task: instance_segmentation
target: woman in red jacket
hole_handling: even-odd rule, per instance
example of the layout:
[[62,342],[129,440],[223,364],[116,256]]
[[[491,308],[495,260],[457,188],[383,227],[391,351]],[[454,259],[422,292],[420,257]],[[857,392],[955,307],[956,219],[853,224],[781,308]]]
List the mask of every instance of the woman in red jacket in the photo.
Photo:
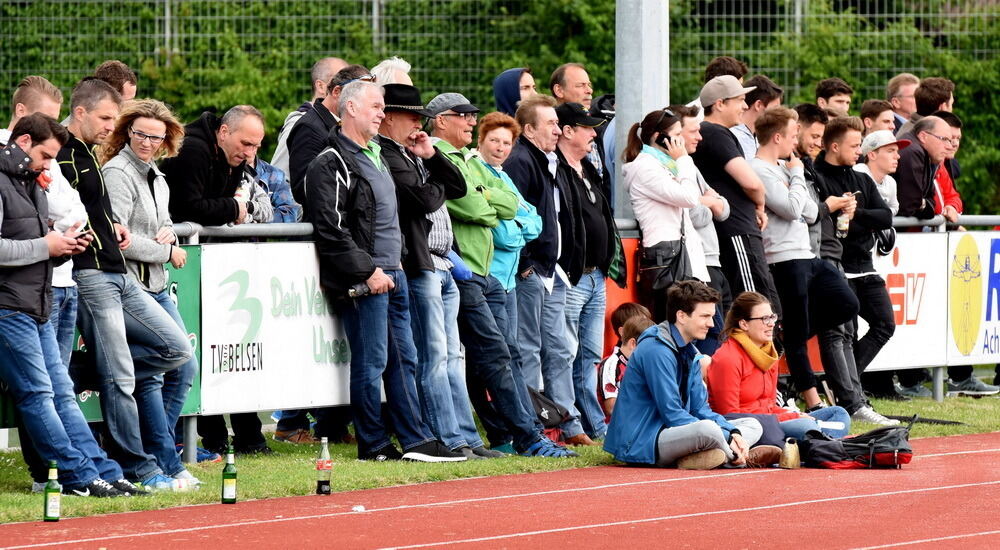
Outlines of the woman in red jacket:
[[807,431],[820,430],[832,437],[838,438],[846,436],[850,427],[850,416],[841,406],[826,407],[807,414],[777,406],[776,400],[779,356],[772,342],[775,324],[777,320],[768,301],[763,295],[753,292],[744,292],[737,297],[727,315],[722,333],[724,342],[713,356],[707,379],[710,407],[716,412],[723,415],[736,413],[767,414],[775,415],[787,437],[803,438]]

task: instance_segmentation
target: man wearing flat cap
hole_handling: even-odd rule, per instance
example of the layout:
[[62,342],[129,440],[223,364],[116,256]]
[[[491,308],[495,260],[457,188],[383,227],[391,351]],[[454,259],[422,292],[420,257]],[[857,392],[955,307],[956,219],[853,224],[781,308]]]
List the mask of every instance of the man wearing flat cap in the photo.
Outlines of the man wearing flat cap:
[[[508,425],[516,452],[530,456],[570,456],[541,434],[541,427],[534,414],[521,401],[512,365],[512,356],[504,335],[510,330],[506,310],[507,294],[502,284],[489,273],[495,248],[492,228],[502,219],[509,220],[515,217],[519,201],[515,193],[467,148],[480,110],[459,93],[443,93],[428,102],[427,109],[433,117],[434,146],[464,175],[467,191],[464,197],[446,201],[462,260],[471,272],[467,279],[456,281],[459,291],[459,308],[458,321],[460,338],[465,345],[468,377],[478,377],[489,391],[495,410]],[[473,448],[473,453],[485,457],[494,456],[499,451]]]
[[603,333],[606,305],[605,277],[611,277],[621,288],[625,288],[626,280],[624,256],[611,208],[601,189],[603,179],[600,170],[590,162],[589,155],[595,146],[596,128],[605,123],[604,119],[591,116],[581,103],[565,102],[556,107],[561,134],[557,146],[557,154],[560,160],[559,169],[575,187],[580,217],[576,226],[581,236],[575,245],[583,250],[583,268],[579,282],[567,290],[565,312],[567,328],[566,338],[574,355],[573,366],[573,378],[576,404],[584,432],[592,439],[604,438],[607,426],[604,421],[604,413],[597,400],[596,365],[600,362],[603,352]]

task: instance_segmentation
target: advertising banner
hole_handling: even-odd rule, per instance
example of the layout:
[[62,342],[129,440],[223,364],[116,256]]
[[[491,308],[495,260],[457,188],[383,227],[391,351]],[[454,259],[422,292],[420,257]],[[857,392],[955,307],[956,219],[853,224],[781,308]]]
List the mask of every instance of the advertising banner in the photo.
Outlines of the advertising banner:
[[[895,249],[887,256],[875,255],[875,268],[885,281],[896,325],[894,334],[869,366],[868,371],[904,368],[941,366],[946,364],[946,332],[948,328],[948,271],[946,265],[948,250],[948,233],[904,233],[900,232],[897,236]],[[863,320],[859,320],[859,336],[865,334],[867,327]]]
[[318,263],[313,244],[306,242],[234,243],[202,245],[202,347],[201,411],[206,414],[329,406],[349,403],[349,348],[339,322],[329,309],[327,301],[319,285]]
[[949,234],[948,264],[949,288],[949,321],[946,341],[948,365],[970,365],[1000,362],[1000,232],[954,232]]

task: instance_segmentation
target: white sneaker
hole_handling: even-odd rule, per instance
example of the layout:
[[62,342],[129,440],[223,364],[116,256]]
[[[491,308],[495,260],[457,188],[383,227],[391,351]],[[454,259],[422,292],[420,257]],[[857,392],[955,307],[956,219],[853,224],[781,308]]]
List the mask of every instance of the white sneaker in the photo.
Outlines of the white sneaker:
[[851,416],[852,421],[861,421],[886,426],[892,426],[899,425],[901,421],[894,419],[890,419],[882,415],[869,406],[864,406],[855,411]]

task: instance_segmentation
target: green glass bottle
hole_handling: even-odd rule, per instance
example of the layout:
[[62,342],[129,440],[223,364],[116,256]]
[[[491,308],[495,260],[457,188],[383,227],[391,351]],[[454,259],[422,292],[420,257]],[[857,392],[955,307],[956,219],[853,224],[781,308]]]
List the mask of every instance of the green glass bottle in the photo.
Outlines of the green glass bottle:
[[229,445],[227,449],[226,462],[222,474],[222,487],[221,502],[224,504],[235,504],[237,499],[237,469],[235,463],[233,446]]
[[58,475],[57,464],[54,460],[49,462],[49,476],[43,492],[44,496],[43,513],[44,522],[56,522],[60,520],[61,506],[61,486],[58,481]]

